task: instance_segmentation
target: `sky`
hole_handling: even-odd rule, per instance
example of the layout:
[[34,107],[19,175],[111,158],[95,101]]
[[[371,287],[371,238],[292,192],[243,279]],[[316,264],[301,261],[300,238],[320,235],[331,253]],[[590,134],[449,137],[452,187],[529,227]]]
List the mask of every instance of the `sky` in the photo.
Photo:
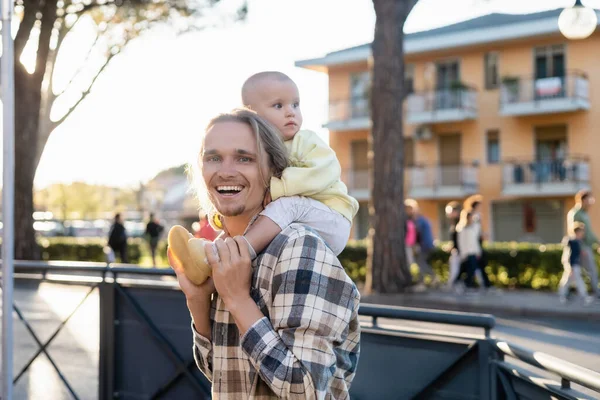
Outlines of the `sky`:
[[[157,28],[131,43],[122,54],[114,58],[97,82],[93,90],[69,118],[52,133],[44,151],[35,179],[36,188],[41,188],[53,183],[78,181],[116,186],[133,186],[150,179],[161,170],[191,161],[196,154],[204,126],[214,115],[239,106],[239,88],[249,75],[262,70],[279,70],[291,76],[299,86],[305,128],[315,130],[327,138],[328,132],[320,126],[326,122],[328,99],[326,74],[294,67],[294,61],[319,57],[329,52],[369,42],[373,39],[375,17],[371,0],[250,0],[247,21],[223,27],[177,36],[168,28]],[[527,13],[573,5],[573,0],[420,0],[407,21],[405,32],[426,30],[493,12]],[[82,33],[71,37],[69,60],[58,65],[57,80],[68,81],[75,59],[91,38]],[[586,5],[600,7],[600,0],[587,0]]]

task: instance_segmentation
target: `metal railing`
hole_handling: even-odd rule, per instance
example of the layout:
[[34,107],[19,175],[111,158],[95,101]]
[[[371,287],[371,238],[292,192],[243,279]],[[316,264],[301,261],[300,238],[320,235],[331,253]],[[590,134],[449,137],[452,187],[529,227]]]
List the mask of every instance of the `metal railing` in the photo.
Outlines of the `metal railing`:
[[600,393],[600,373],[588,369],[544,353],[532,351],[526,348],[505,341],[497,340],[492,340],[494,348],[504,355],[509,356],[556,375],[561,379],[561,389],[570,389],[571,382],[578,384],[582,386]]
[[[352,398],[368,399],[393,398],[421,399],[436,398],[509,399],[544,398],[572,399],[581,397],[571,386],[571,382],[600,395],[600,374],[542,353],[533,351],[489,337],[496,321],[489,315],[398,307],[390,307],[362,303],[358,315],[371,318],[370,326],[364,324],[361,340],[361,361],[351,389]],[[146,269],[128,265],[109,265],[98,263],[15,261],[16,287],[26,281],[69,284],[89,287],[86,294],[50,336],[43,342],[27,320],[28,316],[15,306],[18,315],[40,348],[17,376],[18,380],[41,353],[46,355],[73,398],[78,399],[78,394],[46,350],[55,337],[93,292],[97,291],[99,299],[99,399],[126,398],[210,398],[210,384],[199,372],[195,365],[191,350],[190,316],[171,269]],[[443,328],[427,327],[415,329],[409,326],[381,324],[381,319],[401,320],[484,328],[485,335],[461,335]],[[504,361],[505,355],[555,375],[561,380],[557,383],[538,378],[529,371],[518,369]]]
[[463,88],[451,88],[420,92],[413,93],[408,96],[407,105],[407,111],[410,113],[432,112],[446,110],[466,110],[473,111],[477,109],[477,91],[473,88],[465,87]]
[[538,78],[534,77],[505,77],[500,85],[500,102],[501,106],[505,104],[513,104],[531,102],[536,102],[555,99],[576,99],[589,100],[589,82],[586,74],[578,71],[573,71],[562,76]]
[[360,316],[368,316],[372,318],[372,324],[374,327],[378,326],[377,318],[401,319],[406,320],[465,326],[483,328],[486,337],[489,337],[491,331],[495,325],[495,319],[492,315],[469,313],[431,310],[427,310],[416,308],[402,307],[384,306],[373,304],[361,304],[359,310]]
[[407,168],[409,183],[409,188],[429,188],[436,189],[442,187],[461,187],[465,189],[470,189],[475,190],[479,187],[478,172],[478,165],[474,163],[465,163],[458,165],[417,165]]
[[370,117],[370,102],[368,96],[359,96],[346,99],[330,100],[329,105],[329,122],[339,121],[343,121],[360,118],[366,118]]
[[503,163],[503,185],[536,184],[585,183],[590,183],[590,167],[588,158],[584,156],[571,155],[563,158],[550,159],[544,160],[508,160]]
[[370,176],[369,170],[365,169],[344,169],[343,172],[343,181],[347,186],[349,191],[364,190],[369,190]]

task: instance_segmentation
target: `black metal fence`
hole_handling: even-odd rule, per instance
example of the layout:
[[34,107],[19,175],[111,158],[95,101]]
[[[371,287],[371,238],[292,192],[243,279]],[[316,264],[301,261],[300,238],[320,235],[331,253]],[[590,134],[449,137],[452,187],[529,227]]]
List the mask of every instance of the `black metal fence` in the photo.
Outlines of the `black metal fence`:
[[[600,374],[541,353],[535,352],[489,337],[496,321],[492,316],[466,313],[448,312],[362,304],[360,310],[363,325],[360,365],[351,390],[352,399],[482,399],[593,398],[570,387],[572,382],[600,396]],[[192,354],[191,322],[183,294],[178,289],[172,271],[119,266],[109,267],[98,263],[34,262],[16,261],[16,288],[36,282],[71,284],[89,288],[80,301],[73,304],[66,317],[44,341],[20,309],[21,304],[15,304],[16,314],[23,322],[39,348],[20,371],[15,371],[15,381],[21,378],[38,356],[45,354],[72,398],[79,399],[76,387],[61,371],[64,366],[54,360],[46,350],[72,316],[81,311],[81,307],[94,292],[99,298],[99,334],[98,399],[210,399],[210,384],[195,366]],[[397,319],[483,328],[481,333],[468,335],[437,328],[418,329],[386,324]],[[538,379],[532,372],[507,362],[506,357],[546,371],[556,379]]]

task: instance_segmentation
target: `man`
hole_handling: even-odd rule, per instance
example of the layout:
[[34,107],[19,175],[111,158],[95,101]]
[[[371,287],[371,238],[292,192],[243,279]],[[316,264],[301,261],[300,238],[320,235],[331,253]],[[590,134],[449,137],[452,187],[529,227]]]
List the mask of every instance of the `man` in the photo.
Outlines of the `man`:
[[355,373],[359,351],[360,328],[358,318],[359,293],[333,253],[314,231],[295,223],[284,229],[252,263],[247,244],[242,236],[268,202],[268,184],[271,176],[278,176],[288,164],[287,152],[276,130],[254,113],[243,110],[219,116],[209,123],[199,157],[200,190],[210,202],[201,207],[216,218],[224,230],[221,237],[205,246],[207,258],[212,270],[212,277],[200,286],[192,285],[168,250],[169,259],[176,273],[192,317],[195,358],[198,366],[212,383],[213,397],[222,399],[311,398],[349,398],[349,388]]
[[594,248],[598,246],[599,240],[593,231],[591,221],[588,213],[590,207],[596,202],[590,190],[581,190],[575,196],[575,206],[567,213],[567,229],[570,236],[574,235],[574,229],[577,223],[583,224],[585,230],[581,248],[581,263],[589,275],[592,287],[592,292],[594,296],[600,298],[600,290],[598,287],[598,269],[595,261]]
[[407,218],[413,219],[416,225],[418,249],[415,258],[420,270],[420,280],[423,281],[425,275],[430,275],[431,279],[431,284],[435,286],[439,283],[439,279],[429,263],[429,259],[434,247],[434,240],[430,221],[424,216],[420,214],[419,207],[417,201],[412,199],[405,199],[405,211]]
[[159,224],[153,213],[151,213],[150,216],[149,221],[146,228],[146,234],[148,238],[149,242],[149,247],[150,247],[153,266],[156,266],[156,251],[161,234],[165,228]]
[[114,222],[110,229],[108,243],[109,247],[111,248],[115,255],[118,254],[120,255],[120,259],[122,263],[127,263],[128,261],[127,236],[125,228],[122,222],[120,213],[117,213],[114,218]]

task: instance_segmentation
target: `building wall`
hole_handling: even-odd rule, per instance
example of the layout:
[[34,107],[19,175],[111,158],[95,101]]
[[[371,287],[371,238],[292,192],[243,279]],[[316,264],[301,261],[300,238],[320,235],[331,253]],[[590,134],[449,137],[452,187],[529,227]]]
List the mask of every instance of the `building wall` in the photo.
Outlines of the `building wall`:
[[[566,124],[568,154],[589,156],[590,161],[593,192],[600,192],[600,153],[592,149],[600,149],[600,135],[596,131],[600,125],[600,71],[597,67],[597,58],[589,55],[595,54],[600,46],[600,32],[590,38],[582,41],[568,41],[561,36],[530,39],[501,44],[490,47],[441,52],[407,57],[406,62],[414,65],[414,87],[417,92],[426,90],[425,72],[429,65],[447,59],[460,59],[461,81],[478,89],[478,116],[476,120],[466,122],[434,125],[432,140],[415,142],[415,162],[434,165],[439,162],[438,138],[442,135],[457,133],[462,134],[461,155],[464,161],[479,161],[479,191],[484,197],[483,209],[486,214],[483,223],[484,231],[493,232],[491,209],[493,202],[529,200],[521,197],[510,198],[502,195],[502,164],[488,165],[486,158],[486,131],[499,130],[500,159],[522,158],[534,160],[535,154],[535,126]],[[589,111],[531,116],[502,116],[499,112],[500,90],[484,90],[484,54],[488,51],[497,51],[499,55],[499,77],[507,76],[533,77],[534,73],[534,47],[554,44],[565,44],[566,73],[576,70],[588,73],[591,106]],[[351,73],[368,70],[368,63],[364,62],[329,70],[331,100],[349,99]],[[330,144],[337,153],[343,170],[352,168],[350,153],[351,140],[366,139],[370,133],[366,130],[330,132]],[[419,200],[422,212],[431,219],[436,235],[440,235],[440,204],[450,199],[437,200]],[[591,210],[591,217],[596,229],[600,231],[600,204]],[[564,215],[573,205],[572,196],[555,198],[561,202]],[[407,137],[412,136],[416,126],[405,124],[403,133]]]

